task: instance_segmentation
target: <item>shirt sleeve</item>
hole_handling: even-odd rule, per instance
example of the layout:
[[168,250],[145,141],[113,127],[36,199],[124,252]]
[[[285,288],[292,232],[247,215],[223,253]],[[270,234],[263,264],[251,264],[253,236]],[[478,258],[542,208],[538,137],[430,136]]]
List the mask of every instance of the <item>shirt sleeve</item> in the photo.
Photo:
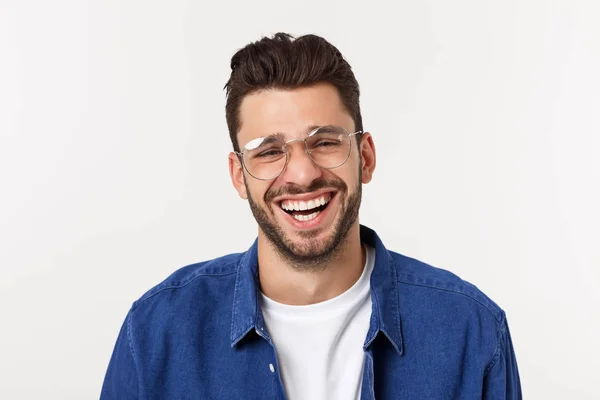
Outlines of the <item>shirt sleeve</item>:
[[100,397],[100,400],[125,399],[138,399],[138,376],[134,358],[133,348],[131,344],[131,333],[130,329],[131,319],[131,310],[122,326],[115,345],[105,377]]
[[498,346],[496,352],[487,369],[484,377],[483,400],[521,400],[522,396],[520,380],[516,359],[508,326],[504,313],[502,313],[503,318],[498,335]]

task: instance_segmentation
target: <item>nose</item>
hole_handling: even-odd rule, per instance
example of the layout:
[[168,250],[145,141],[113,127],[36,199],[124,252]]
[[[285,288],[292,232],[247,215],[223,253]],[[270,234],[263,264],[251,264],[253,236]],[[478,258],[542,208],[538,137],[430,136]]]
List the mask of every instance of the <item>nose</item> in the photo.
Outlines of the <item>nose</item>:
[[305,144],[302,140],[295,141],[287,143],[288,157],[288,162],[282,175],[282,179],[287,183],[293,183],[303,187],[307,187],[316,179],[322,176],[322,169],[314,163],[308,154],[306,148]]

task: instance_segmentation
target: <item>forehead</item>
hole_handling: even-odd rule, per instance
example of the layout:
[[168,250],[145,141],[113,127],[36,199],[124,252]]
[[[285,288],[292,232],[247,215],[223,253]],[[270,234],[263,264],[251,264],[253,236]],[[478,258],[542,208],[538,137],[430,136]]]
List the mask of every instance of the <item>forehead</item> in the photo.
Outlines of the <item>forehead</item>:
[[253,139],[277,133],[283,133],[288,137],[300,137],[308,132],[312,126],[336,125],[352,131],[354,124],[350,115],[343,105],[337,90],[333,85],[326,83],[320,83],[315,85],[291,90],[279,89],[272,89],[250,94],[243,99],[240,109],[240,129],[238,135],[238,141],[241,146]]

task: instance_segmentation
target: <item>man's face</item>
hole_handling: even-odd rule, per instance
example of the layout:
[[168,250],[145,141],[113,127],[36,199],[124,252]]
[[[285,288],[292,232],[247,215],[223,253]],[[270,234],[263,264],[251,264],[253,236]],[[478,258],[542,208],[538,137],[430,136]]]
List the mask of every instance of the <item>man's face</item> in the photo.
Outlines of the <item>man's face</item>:
[[[362,167],[360,150],[356,145],[356,140],[352,136],[350,157],[342,166],[332,169],[324,169],[314,164],[305,150],[304,143],[299,141],[288,144],[289,159],[284,171],[276,179],[265,181],[256,179],[244,171],[236,155],[230,155],[230,170],[233,182],[241,197],[248,198],[251,209],[260,229],[282,256],[299,266],[322,266],[342,249],[348,231],[356,224],[361,198]],[[241,128],[238,134],[238,140],[241,150],[251,140],[273,134],[283,134],[285,140],[304,138],[314,126],[341,126],[349,132],[354,132],[354,122],[343,106],[336,89],[331,84],[320,84],[293,90],[268,90],[252,94],[244,98],[240,108]],[[301,210],[292,211],[295,205]],[[324,202],[320,207],[312,208]]]

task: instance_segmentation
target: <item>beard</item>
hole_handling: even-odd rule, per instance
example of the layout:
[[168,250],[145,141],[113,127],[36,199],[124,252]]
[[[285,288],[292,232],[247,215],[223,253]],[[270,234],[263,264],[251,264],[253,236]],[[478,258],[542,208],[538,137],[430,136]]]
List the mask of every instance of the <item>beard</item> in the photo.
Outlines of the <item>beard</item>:
[[[359,167],[359,178],[357,186],[354,192],[349,194],[348,187],[342,179],[328,180],[321,178],[314,180],[309,187],[305,189],[293,184],[276,189],[269,189],[265,194],[264,199],[265,207],[260,206],[251,197],[249,188],[246,186],[250,208],[259,226],[281,257],[287,260],[295,269],[310,270],[323,270],[329,262],[342,252],[345,246],[348,233],[357,220],[362,196],[361,169]],[[340,211],[330,233],[323,240],[316,237],[323,229],[297,232],[302,240],[292,240],[276,222],[274,212],[271,208],[273,198],[283,195],[295,195],[315,191],[324,188],[334,188],[338,190],[337,196],[342,196],[342,199],[346,198],[347,202],[341,202]]]

